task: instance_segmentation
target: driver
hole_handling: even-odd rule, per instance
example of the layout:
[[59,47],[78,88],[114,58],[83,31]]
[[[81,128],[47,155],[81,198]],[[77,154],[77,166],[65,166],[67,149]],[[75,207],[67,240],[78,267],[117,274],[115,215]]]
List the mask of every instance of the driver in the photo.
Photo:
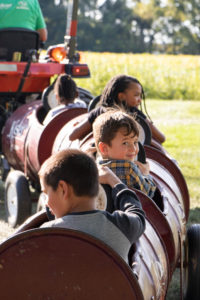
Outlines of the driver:
[[47,39],[47,32],[46,25],[44,19],[38,0],[22,0],[24,1],[16,0],[1,0],[0,3],[0,28],[19,27],[37,31],[39,33],[40,39],[44,43]]

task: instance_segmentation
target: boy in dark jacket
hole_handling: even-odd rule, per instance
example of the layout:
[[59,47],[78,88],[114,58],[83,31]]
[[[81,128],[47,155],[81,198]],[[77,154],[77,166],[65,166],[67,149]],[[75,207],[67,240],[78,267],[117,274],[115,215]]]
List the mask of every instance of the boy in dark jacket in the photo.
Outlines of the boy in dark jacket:
[[[52,214],[55,215],[55,220],[44,223],[41,227],[59,227],[72,229],[81,231],[91,235],[101,240],[111,247],[128,263],[128,253],[131,246],[142,234],[145,228],[145,216],[140,203],[135,193],[127,188],[108,168],[100,166],[99,173],[95,161],[90,156],[79,150],[71,149],[67,149],[54,154],[44,162],[39,172],[40,180],[43,193],[46,195],[46,204],[50,209]],[[109,184],[112,188],[112,195],[115,211],[112,213],[96,209],[96,199],[98,194],[99,184],[99,174],[100,176],[100,182]]]

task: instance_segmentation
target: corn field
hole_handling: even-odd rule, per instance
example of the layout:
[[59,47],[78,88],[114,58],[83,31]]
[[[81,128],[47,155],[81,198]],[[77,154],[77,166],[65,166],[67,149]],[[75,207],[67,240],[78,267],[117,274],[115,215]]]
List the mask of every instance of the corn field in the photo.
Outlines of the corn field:
[[104,87],[109,80],[114,76],[118,74],[127,74],[137,78],[140,81],[144,88],[146,98],[165,99],[200,100],[200,56],[184,55],[162,55],[140,54],[127,54],[105,53],[83,52],[81,55],[81,62],[88,64],[91,72],[91,78],[85,79],[77,79],[76,81],[78,85],[89,90],[94,96],[101,94]]

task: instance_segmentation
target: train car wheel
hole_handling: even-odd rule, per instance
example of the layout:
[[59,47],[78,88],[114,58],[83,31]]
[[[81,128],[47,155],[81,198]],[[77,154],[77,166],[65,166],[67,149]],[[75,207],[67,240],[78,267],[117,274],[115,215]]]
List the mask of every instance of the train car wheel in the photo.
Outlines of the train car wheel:
[[185,263],[184,278],[183,285],[185,290],[184,291],[184,300],[191,300],[200,299],[200,245],[200,224],[194,224],[189,227],[187,231],[187,235],[185,245]]
[[23,223],[23,222],[26,218],[30,216],[31,212],[31,197],[29,188],[28,181],[23,173],[24,172],[14,170],[14,171],[9,172],[5,184],[5,206],[6,220],[12,227],[16,227],[16,225]]
[[1,158],[0,156],[0,166],[1,180],[5,182],[5,181],[10,170],[10,167],[6,159],[4,159],[6,158],[2,156]]

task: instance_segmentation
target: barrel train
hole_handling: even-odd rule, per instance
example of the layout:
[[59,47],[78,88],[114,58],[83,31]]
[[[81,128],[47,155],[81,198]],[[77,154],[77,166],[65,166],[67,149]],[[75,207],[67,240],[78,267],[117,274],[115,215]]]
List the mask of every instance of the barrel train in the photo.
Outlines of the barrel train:
[[[139,240],[132,248],[130,254],[130,266],[126,265],[116,253],[101,242],[85,234],[71,230],[52,229],[38,229],[40,225],[47,220],[47,215],[43,210],[30,217],[17,229],[16,234],[0,245],[0,276],[3,288],[1,292],[3,299],[10,299],[14,296],[21,299],[38,299],[41,295],[46,299],[92,299],[96,297],[100,299],[157,299],[165,299],[170,281],[176,268],[180,267],[180,291],[182,299],[199,299],[200,293],[199,281],[200,271],[200,226],[196,224],[191,226],[186,231],[186,225],[189,213],[189,195],[187,186],[179,167],[161,145],[148,138],[149,131],[143,121],[140,119],[141,147],[138,159],[143,159],[144,154],[150,165],[150,169],[157,186],[156,194],[152,200],[141,192],[136,190],[146,214],[146,230]],[[92,133],[79,140],[70,141],[69,136],[72,130],[88,113],[86,108],[73,108],[64,110],[54,117],[47,125],[42,125],[46,112],[42,100],[38,100],[22,105],[7,119],[2,135],[2,150],[10,168],[5,184],[5,200],[7,220],[13,227],[21,223],[31,214],[32,198],[30,191],[32,186],[39,196],[40,190],[37,172],[41,165],[51,154],[66,148],[81,148],[84,152],[93,141]],[[14,269],[20,269],[20,277],[12,276]],[[8,284],[15,288],[9,289]]]
[[[5,300],[9,299],[105,299],[131,299],[136,300],[165,299],[169,284],[176,268],[180,267],[180,298],[191,300],[200,298],[199,278],[200,274],[200,227],[197,223],[186,229],[189,212],[189,195],[187,186],[183,176],[176,162],[169,155],[162,146],[158,144],[151,138],[151,134],[144,120],[138,120],[140,127],[141,148],[137,159],[143,160],[145,155],[150,164],[151,174],[158,186],[153,201],[141,192],[135,190],[141,202],[146,214],[146,230],[139,240],[131,249],[129,266],[111,249],[100,241],[86,234],[71,230],[55,228],[43,229],[37,227],[47,220],[47,213],[40,209],[40,187],[37,173],[42,163],[53,153],[69,147],[81,148],[84,152],[93,141],[92,133],[79,140],[69,141],[69,135],[72,130],[87,114],[87,109],[81,108],[66,109],[53,118],[47,125],[43,126],[43,121],[49,108],[55,104],[53,95],[51,81],[52,75],[65,72],[75,77],[86,77],[90,75],[87,65],[79,63],[78,56],[75,52],[75,39],[73,27],[77,23],[72,19],[66,38],[65,45],[58,45],[50,48],[44,60],[37,60],[39,46],[37,33],[26,30],[13,28],[0,31],[0,78],[1,82],[0,91],[0,131],[3,126],[1,141],[2,158],[1,163],[3,179],[5,179],[5,205],[7,222],[13,227],[23,223],[17,230],[15,234],[0,245],[0,266],[1,298]],[[88,105],[93,96],[88,91],[79,88],[80,97]],[[34,198],[38,201],[38,212],[30,217]],[[20,276],[12,276],[15,270],[19,270]],[[73,9],[77,11],[77,4]],[[19,60],[18,53],[22,55]]]

